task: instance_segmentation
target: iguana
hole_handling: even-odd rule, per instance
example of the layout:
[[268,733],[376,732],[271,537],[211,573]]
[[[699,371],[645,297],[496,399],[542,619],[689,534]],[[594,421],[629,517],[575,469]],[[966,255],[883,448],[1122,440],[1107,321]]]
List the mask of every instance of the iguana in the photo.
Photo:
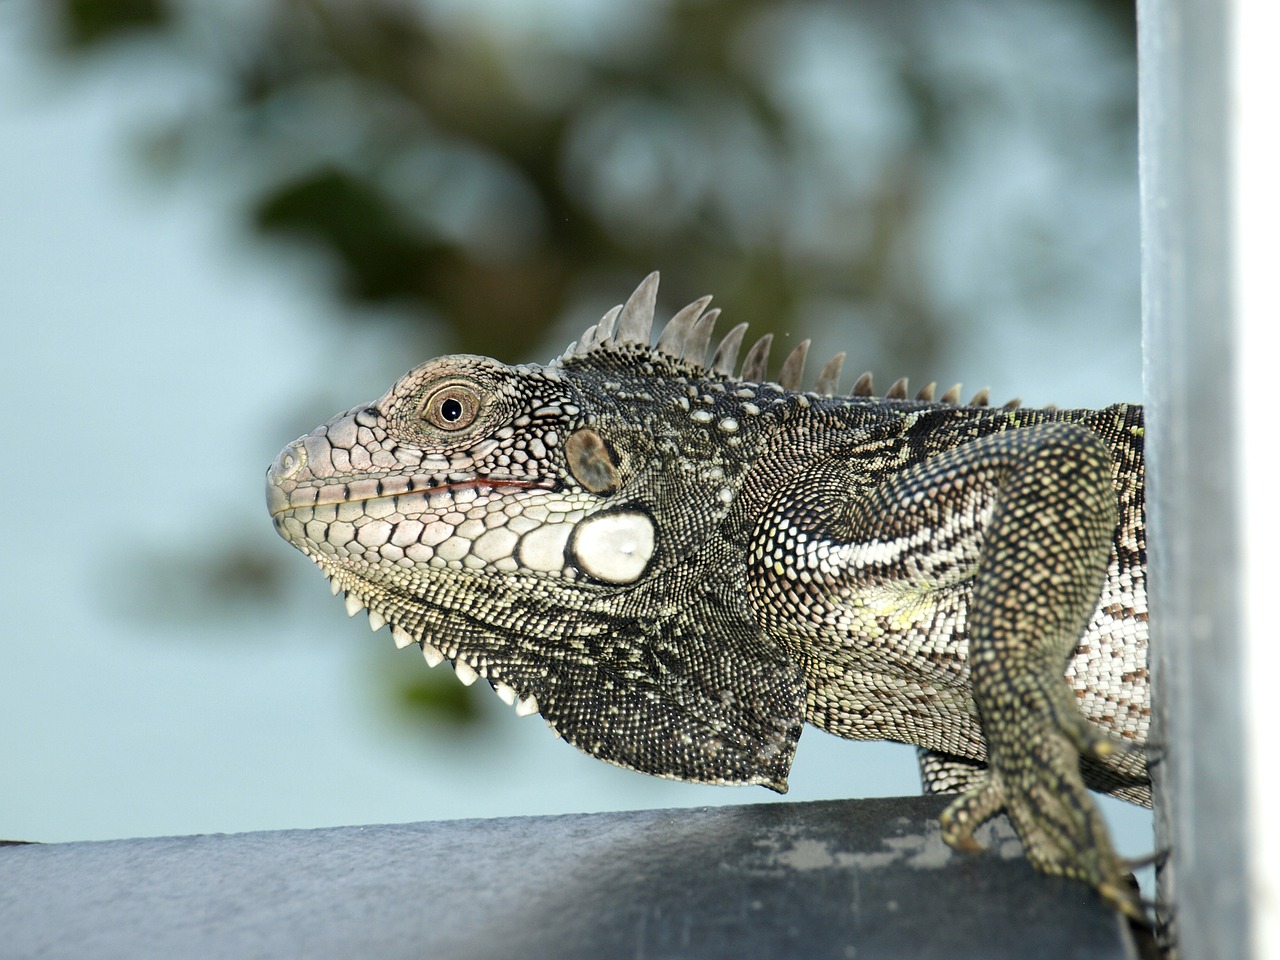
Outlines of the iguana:
[[1088,882],[1111,904],[1135,918],[1144,912],[1086,787],[1149,803],[1142,407],[1070,410],[988,406],[986,393],[960,404],[958,386],[936,400],[932,383],[911,400],[901,380],[881,399],[865,374],[845,396],[838,389],[843,353],[823,367],[813,391],[799,389],[808,342],[800,343],[769,382],[767,334],[736,364],[747,325],[734,326],[706,359],[718,312],[705,296],[677,312],[652,344],[656,273],[549,365],[507,365],[475,355],[445,356],[412,369],[376,402],[355,406],[285,447],[268,471],[267,497],[276,530],[320,567],[352,616],[363,609],[375,631],[388,623],[397,646],[419,645],[431,666],[448,659],[463,684],[482,678],[520,715],[539,713],[557,734],[590,755],[646,773],[692,782],[760,784],[782,792],[803,722],[848,738],[900,740],[920,747],[926,791],[962,791],[941,816],[944,840],[957,849],[976,849],[975,827],[1006,809],[1034,867]]

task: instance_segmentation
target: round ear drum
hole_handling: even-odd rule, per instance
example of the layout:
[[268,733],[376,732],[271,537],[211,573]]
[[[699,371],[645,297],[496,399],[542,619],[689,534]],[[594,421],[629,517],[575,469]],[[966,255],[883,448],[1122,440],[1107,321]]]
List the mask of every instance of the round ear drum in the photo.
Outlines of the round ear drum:
[[566,440],[565,449],[569,471],[575,479],[587,490],[598,495],[608,495],[616,492],[621,482],[615,462],[603,440],[595,431],[585,428],[575,432]]

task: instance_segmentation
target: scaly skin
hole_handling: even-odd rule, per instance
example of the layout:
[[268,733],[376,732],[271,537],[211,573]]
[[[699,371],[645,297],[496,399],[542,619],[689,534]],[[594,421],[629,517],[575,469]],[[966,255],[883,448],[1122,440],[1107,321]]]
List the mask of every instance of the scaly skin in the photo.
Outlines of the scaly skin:
[[734,370],[744,328],[734,328],[706,362],[714,312],[701,299],[678,313],[651,347],[656,274],[551,365],[508,366],[472,355],[439,358],[410,371],[383,398],[340,415],[284,449],[268,473],[268,500],[277,531],[319,565],[353,614],[365,608],[374,629],[390,623],[397,645],[420,644],[429,664],[449,659],[464,683],[483,677],[521,714],[540,713],[555,732],[591,755],[653,775],[711,783],[759,783],[782,792],[803,722],[849,738],[899,740],[920,746],[926,790],[963,790],[943,815],[943,835],[955,848],[973,849],[976,825],[1007,809],[1035,867],[1088,882],[1114,905],[1135,918],[1143,913],[1085,786],[1148,803],[1145,745],[1148,723],[1141,407],[1064,411],[960,405],[954,390],[934,403],[931,386],[910,401],[901,384],[877,399],[864,375],[850,396],[835,396],[842,356],[823,368],[815,393],[798,391],[806,343],[790,356],[773,384],[767,377],[768,337]]

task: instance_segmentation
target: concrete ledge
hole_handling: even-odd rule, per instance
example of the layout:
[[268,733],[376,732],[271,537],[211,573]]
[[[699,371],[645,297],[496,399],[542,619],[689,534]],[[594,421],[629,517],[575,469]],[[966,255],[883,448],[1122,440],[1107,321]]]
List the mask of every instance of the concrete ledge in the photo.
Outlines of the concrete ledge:
[[984,832],[993,854],[961,857],[941,844],[936,821],[943,799],[915,797],[356,827],[319,830],[0,847],[0,956],[52,958],[241,958],[260,957],[519,960],[598,958],[991,958],[1004,957],[1107,958],[1131,956],[1126,927],[1083,885],[1034,875],[1003,817]]

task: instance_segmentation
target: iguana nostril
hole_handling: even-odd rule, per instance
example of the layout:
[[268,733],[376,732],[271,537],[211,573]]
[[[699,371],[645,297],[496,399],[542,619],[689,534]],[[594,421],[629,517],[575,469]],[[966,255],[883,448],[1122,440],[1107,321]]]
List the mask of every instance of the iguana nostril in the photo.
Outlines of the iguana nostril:
[[270,468],[270,475],[273,480],[283,480],[292,478],[306,462],[306,453],[305,446],[301,439],[293,442],[282,450]]
[[289,507],[289,499],[282,486],[294,478],[306,463],[307,459],[305,448],[300,438],[287,446],[279,453],[267,471],[266,480],[266,497],[269,510],[273,518]]

